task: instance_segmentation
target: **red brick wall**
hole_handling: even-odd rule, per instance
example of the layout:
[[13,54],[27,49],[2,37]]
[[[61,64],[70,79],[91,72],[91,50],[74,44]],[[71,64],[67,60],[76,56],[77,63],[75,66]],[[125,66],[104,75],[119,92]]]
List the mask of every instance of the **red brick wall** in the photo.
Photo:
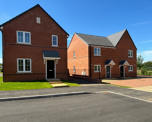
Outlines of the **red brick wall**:
[[[41,53],[45,50],[54,50],[58,51],[61,58],[56,66],[57,67],[56,72],[57,70],[57,78],[64,78],[66,77],[67,67],[67,34],[52,20],[50,18],[40,7],[36,7],[22,15],[14,20],[13,20],[6,24],[5,25],[3,29],[3,54],[4,74],[4,81],[18,81],[37,80],[41,80],[45,79],[45,66],[43,58],[43,53]],[[17,73],[17,58],[31,58],[32,60],[32,73]],[[31,32],[31,45],[25,45],[17,44],[16,39],[17,41],[16,32],[17,30]],[[58,35],[58,47],[52,47],[52,35]],[[37,24],[36,21],[36,17],[40,17],[41,19],[41,24]]]
[[[131,66],[132,64],[134,68],[134,71],[132,72],[128,72],[128,67],[125,68],[125,76],[128,77],[136,77],[136,49],[133,43],[132,42],[130,37],[127,31],[126,31],[116,47],[114,48],[107,48],[101,47],[101,56],[94,56],[94,47],[91,47],[91,58],[92,56],[91,60],[92,64],[91,63],[92,78],[99,78],[99,73],[95,73],[94,70],[94,65],[97,64],[101,65],[101,72],[100,76],[103,78],[105,78],[105,72],[106,72],[105,68],[105,64],[106,60],[112,59],[115,63],[117,65],[114,65],[111,69],[111,77],[120,77],[120,71],[119,64],[121,60],[127,60]],[[133,50],[133,58],[128,58],[128,51],[129,49]]]
[[[84,70],[86,71],[86,75],[90,74],[89,73],[88,66],[89,65],[88,62],[88,46],[85,42],[81,41],[79,37],[75,34],[74,35],[69,46],[68,51],[68,66],[70,77],[73,74],[82,75],[82,71]],[[76,73],[73,72],[73,67],[74,65],[76,69]],[[73,51],[75,51],[75,53],[76,57],[74,59],[73,55]]]

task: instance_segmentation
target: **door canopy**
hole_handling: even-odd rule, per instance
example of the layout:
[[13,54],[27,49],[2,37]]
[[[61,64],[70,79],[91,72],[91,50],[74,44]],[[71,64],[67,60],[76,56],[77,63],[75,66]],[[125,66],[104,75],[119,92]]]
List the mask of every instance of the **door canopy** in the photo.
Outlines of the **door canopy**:
[[129,66],[129,64],[127,60],[121,60],[120,63],[121,66]]
[[115,62],[114,61],[110,59],[111,60],[107,60],[105,63],[105,65],[111,65],[111,66],[115,65]]

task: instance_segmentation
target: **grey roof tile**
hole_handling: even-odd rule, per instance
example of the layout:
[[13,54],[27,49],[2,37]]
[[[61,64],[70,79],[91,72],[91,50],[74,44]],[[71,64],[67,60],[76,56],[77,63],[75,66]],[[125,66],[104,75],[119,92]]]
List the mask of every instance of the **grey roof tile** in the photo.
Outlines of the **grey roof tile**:
[[58,52],[56,51],[43,51],[43,57],[48,57],[59,58],[60,57]]
[[116,33],[107,37],[100,36],[90,35],[86,34],[76,33],[86,44],[91,45],[96,45],[108,47],[115,47],[119,41],[126,30],[123,30],[123,31]]

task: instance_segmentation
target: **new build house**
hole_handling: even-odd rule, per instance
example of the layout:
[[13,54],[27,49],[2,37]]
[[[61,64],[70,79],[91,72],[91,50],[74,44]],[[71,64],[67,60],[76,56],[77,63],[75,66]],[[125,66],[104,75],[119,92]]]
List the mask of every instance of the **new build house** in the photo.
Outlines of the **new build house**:
[[45,80],[54,79],[65,79],[67,76],[67,42],[68,34],[49,14],[39,5],[37,5],[24,12],[12,19],[1,25],[0,24],[0,29],[2,33],[3,53],[3,77],[4,81],[23,81],[42,80],[47,79]]
[[75,75],[82,75],[87,76],[93,79],[104,78],[118,78],[123,77],[121,78],[128,77],[136,77],[136,47],[132,39],[127,30],[122,31],[106,37],[100,36],[90,35],[78,33],[75,33],[72,38],[71,42],[68,48],[68,67],[70,76]]

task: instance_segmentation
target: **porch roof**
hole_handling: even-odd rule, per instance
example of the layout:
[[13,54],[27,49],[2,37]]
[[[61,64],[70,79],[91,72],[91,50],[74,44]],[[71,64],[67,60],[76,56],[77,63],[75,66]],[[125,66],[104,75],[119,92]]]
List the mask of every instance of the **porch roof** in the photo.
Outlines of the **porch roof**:
[[129,65],[128,61],[126,60],[121,60],[120,63],[120,65]]
[[111,59],[110,60],[106,60],[105,65],[115,65],[114,61]]
[[59,53],[56,51],[43,51],[43,58],[49,58],[60,59]]

